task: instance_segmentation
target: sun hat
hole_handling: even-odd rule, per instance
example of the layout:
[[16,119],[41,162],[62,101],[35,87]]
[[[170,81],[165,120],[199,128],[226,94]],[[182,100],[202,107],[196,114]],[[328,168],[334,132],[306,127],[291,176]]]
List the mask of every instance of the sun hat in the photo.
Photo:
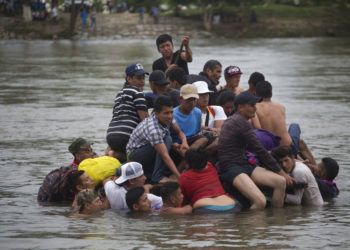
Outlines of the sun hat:
[[198,94],[202,94],[210,93],[214,92],[208,89],[208,85],[207,82],[203,81],[197,81],[192,84],[194,85],[198,88],[197,89]]

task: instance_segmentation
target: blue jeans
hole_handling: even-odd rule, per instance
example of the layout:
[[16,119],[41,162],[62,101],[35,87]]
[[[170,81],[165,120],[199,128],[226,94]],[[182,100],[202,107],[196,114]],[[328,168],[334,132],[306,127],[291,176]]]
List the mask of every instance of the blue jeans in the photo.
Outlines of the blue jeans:
[[[130,152],[128,156],[128,160],[138,162],[143,166],[144,173],[147,178],[147,181],[151,183],[158,183],[164,176],[163,172],[167,167],[164,162],[161,156],[157,152],[153,146],[149,143],[145,145]],[[170,150],[172,144],[172,140],[170,134],[163,139],[168,151]]]
[[299,145],[301,130],[299,124],[295,123],[291,123],[289,127],[288,132],[292,140],[292,146],[291,144],[293,154],[294,154],[296,157],[299,151]]

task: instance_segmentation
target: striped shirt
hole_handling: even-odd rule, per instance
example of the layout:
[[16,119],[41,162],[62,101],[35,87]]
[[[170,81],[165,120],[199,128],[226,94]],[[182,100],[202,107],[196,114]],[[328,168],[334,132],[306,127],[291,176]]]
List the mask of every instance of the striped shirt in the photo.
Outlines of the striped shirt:
[[139,110],[147,112],[147,108],[144,93],[136,87],[129,85],[126,82],[124,86],[117,94],[115,99],[115,103],[113,109],[113,116],[107,131],[107,135],[114,134],[121,134],[129,136],[132,132],[135,127],[140,123],[140,119],[137,111]]
[[139,148],[149,143],[153,146],[162,143],[164,143],[164,137],[170,134],[168,126],[164,126],[160,124],[158,119],[155,115],[154,112],[152,115],[144,120],[136,127],[131,135],[128,143],[126,149],[128,153],[132,151],[134,149]]

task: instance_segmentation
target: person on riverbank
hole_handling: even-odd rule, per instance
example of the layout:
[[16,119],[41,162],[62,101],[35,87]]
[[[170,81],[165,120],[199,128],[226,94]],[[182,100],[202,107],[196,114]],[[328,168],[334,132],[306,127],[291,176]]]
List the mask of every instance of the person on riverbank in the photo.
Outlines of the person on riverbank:
[[308,159],[311,164],[315,165],[316,163],[314,158],[312,154],[308,148],[305,142],[300,143],[302,139],[300,137],[301,132],[299,124],[294,123],[290,124],[289,128],[287,131],[286,118],[286,114],[285,107],[281,104],[277,102],[272,101],[272,86],[270,82],[266,81],[260,81],[255,88],[256,95],[262,98],[262,102],[257,104],[257,112],[256,112],[259,123],[262,129],[266,130],[280,137],[281,138],[280,143],[281,146],[290,146],[295,157],[300,154],[303,159]]
[[280,146],[272,151],[272,155],[279,163],[286,173],[290,174],[294,179],[296,183],[303,183],[306,185],[302,188],[295,188],[293,194],[287,193],[285,199],[285,203],[295,205],[307,205],[320,206],[324,204],[318,185],[314,176],[309,168],[303,163],[295,160],[291,148],[288,146]]
[[179,98],[180,94],[179,90],[173,88],[169,86],[169,81],[167,80],[164,72],[159,70],[155,70],[150,74],[149,79],[149,84],[152,91],[153,92],[147,92],[145,93],[145,97],[148,109],[153,108],[154,104],[154,102],[158,97],[162,95],[170,97],[173,105],[173,107],[175,107],[179,105]]
[[185,160],[188,167],[187,171],[181,174],[179,182],[184,198],[184,203],[190,203],[193,207],[193,212],[196,213],[231,212],[235,212],[240,210],[240,208],[232,198],[227,195],[221,183],[216,169],[208,160],[207,155],[204,151],[200,150],[189,149],[185,155]]
[[[189,72],[187,63],[192,62],[192,51],[190,47],[190,40],[189,36],[183,36],[181,44],[181,50],[177,50],[176,52],[173,52],[174,48],[172,38],[169,34],[162,34],[156,39],[156,43],[157,47],[159,53],[161,53],[162,57],[154,61],[152,66],[152,70],[160,70],[166,72],[170,68],[177,65],[182,68],[188,75]],[[184,47],[184,50],[182,50],[182,47]]]
[[96,32],[96,25],[97,13],[95,5],[92,9],[90,17],[90,32]]
[[82,7],[81,12],[80,10],[81,26],[82,32],[85,32],[87,27],[87,22],[89,13],[88,12],[85,7]]
[[222,90],[218,93],[220,94],[223,91],[227,90],[232,92],[236,95],[237,95],[244,91],[242,87],[239,86],[242,73],[241,69],[237,66],[229,66],[225,68],[224,72],[224,76],[226,83]]
[[176,182],[167,182],[159,184],[158,184],[154,186],[150,189],[150,192],[158,196],[162,197],[163,202],[163,206],[160,212],[164,214],[191,214],[192,212],[192,206],[190,205],[181,206],[183,205],[183,199],[184,197],[181,191],[179,184]]
[[[250,200],[250,209],[263,209],[266,205],[266,198],[257,186],[258,185],[270,187],[273,191],[272,204],[276,207],[283,207],[286,184],[290,186],[293,182],[292,178],[285,173],[257,139],[254,133],[251,124],[247,121],[255,116],[256,108],[256,103],[260,102],[262,98],[257,97],[246,91],[238,95],[235,99],[235,104],[236,112],[225,121],[220,133],[218,147],[218,153],[220,170],[222,179],[226,185],[235,187],[241,194]],[[250,165],[246,157],[246,152],[248,147],[258,156],[261,166],[254,165]]]
[[137,63],[138,64],[131,64],[127,66],[125,71],[126,77],[126,81],[122,89],[117,93],[113,109],[113,116],[111,121],[107,130],[107,135],[106,139],[109,146],[113,151],[116,151],[120,158],[121,163],[126,161],[126,146],[132,132],[136,126],[148,116],[148,111],[143,91],[145,76],[147,74],[141,64]]
[[[106,195],[109,201],[110,205],[112,209],[121,210],[127,210],[128,206],[126,202],[125,196],[128,190],[137,187],[143,187],[145,184],[146,177],[144,176],[144,172],[141,164],[136,162],[128,162],[121,166],[120,171],[121,175],[117,178],[107,178],[104,182],[104,187]],[[156,196],[152,194],[147,194],[148,198],[151,202],[152,209],[158,210],[162,207],[163,203],[161,197]]]
[[175,123],[173,123],[173,110],[171,98],[165,96],[161,96],[156,99],[153,112],[151,116],[147,118],[138,125],[131,134],[130,139],[127,145],[128,160],[138,162],[142,164],[148,182],[153,183],[157,183],[163,180],[166,175],[165,170],[168,169],[177,179],[180,175],[180,174],[175,164],[171,158],[169,152],[173,144],[170,134],[170,128],[175,133],[180,140],[180,144],[178,144],[178,151],[184,153],[188,148],[187,140],[185,135]]

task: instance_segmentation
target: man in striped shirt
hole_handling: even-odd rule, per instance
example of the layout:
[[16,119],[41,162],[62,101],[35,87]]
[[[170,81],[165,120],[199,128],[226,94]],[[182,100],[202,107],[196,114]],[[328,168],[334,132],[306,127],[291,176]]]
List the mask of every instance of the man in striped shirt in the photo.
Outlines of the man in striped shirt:
[[[184,154],[188,147],[186,136],[173,121],[173,111],[172,102],[169,97],[160,95],[155,101],[154,106],[154,113],[139,124],[132,133],[128,145],[127,143],[128,160],[138,162],[142,164],[148,182],[155,183],[166,180],[166,169],[170,170],[171,174],[178,178],[180,174],[175,164],[169,155],[169,151],[172,147],[180,153]],[[180,140],[181,144],[173,144],[170,134],[170,128],[176,133]]]
[[113,110],[113,116],[107,131],[107,142],[110,148],[118,155],[118,159],[122,162],[126,161],[126,146],[132,132],[137,125],[148,116],[148,112],[144,95],[142,90],[145,83],[145,75],[147,74],[141,64],[137,63],[138,64],[131,64],[125,69],[126,77],[126,81],[122,89],[117,93]]

